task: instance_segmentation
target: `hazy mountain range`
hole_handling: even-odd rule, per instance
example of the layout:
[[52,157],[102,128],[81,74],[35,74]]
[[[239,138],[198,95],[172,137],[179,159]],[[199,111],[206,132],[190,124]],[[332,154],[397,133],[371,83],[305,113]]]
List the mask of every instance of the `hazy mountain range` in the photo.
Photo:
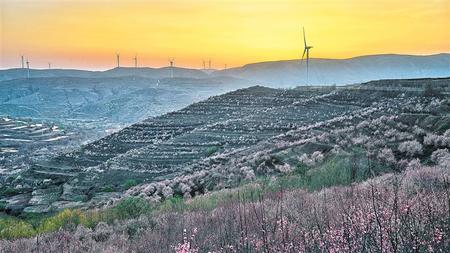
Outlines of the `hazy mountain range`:
[[[363,56],[346,59],[311,59],[309,71],[309,84],[347,84],[364,82],[372,80],[389,79],[421,78],[428,77],[443,77],[450,76],[450,54],[439,54],[427,56],[397,55],[389,54],[391,55],[379,55]],[[290,85],[306,84],[306,63],[298,60],[290,60],[288,61],[278,61],[249,64],[242,67],[215,72],[214,74],[225,75],[258,81],[264,84],[271,85],[277,84],[281,86]]]
[[[345,84],[365,82],[370,80],[387,79],[421,78],[426,77],[445,77],[450,76],[450,54],[444,53],[426,56],[400,55],[391,54],[362,56],[346,59],[324,59],[314,58],[310,60],[309,77],[308,84]],[[175,67],[173,69],[173,77],[201,79],[222,76],[226,76],[248,80],[250,84],[262,84],[274,87],[285,87],[302,85],[306,84],[306,63],[299,60],[285,60],[281,61],[264,62],[248,64],[241,67],[213,71]],[[95,71],[68,69],[54,69],[48,70],[30,69],[30,77],[89,77],[93,78],[104,77],[138,76],[158,79],[171,77],[171,67],[155,68],[144,67],[140,68],[121,67],[103,71]],[[7,80],[27,77],[26,69],[15,68],[15,69],[0,70],[0,80]]]

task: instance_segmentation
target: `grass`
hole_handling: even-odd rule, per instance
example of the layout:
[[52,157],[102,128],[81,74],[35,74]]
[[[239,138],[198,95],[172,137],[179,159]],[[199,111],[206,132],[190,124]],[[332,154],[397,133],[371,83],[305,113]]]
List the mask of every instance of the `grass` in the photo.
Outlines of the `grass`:
[[7,203],[4,201],[0,201],[0,211],[4,211],[6,207]]
[[[179,196],[175,196],[157,204],[149,204],[146,200],[135,197],[126,198],[113,207],[98,211],[86,211],[67,209],[50,216],[36,215],[27,215],[21,218],[7,216],[0,219],[0,239],[11,239],[23,237],[31,237],[36,235],[55,231],[61,228],[74,227],[78,225],[93,228],[100,222],[113,223],[118,220],[124,220],[136,218],[142,215],[156,215],[160,213],[195,211],[209,211],[219,206],[235,202],[244,199],[248,201],[256,201],[261,194],[279,191],[281,187],[286,190],[300,188],[312,191],[336,185],[348,185],[356,181],[361,181],[369,177],[367,160],[365,160],[365,153],[356,150],[351,154],[338,154],[330,156],[321,164],[311,169],[301,163],[297,164],[296,169],[291,173],[278,177],[274,180],[267,177],[261,177],[250,183],[246,182],[234,189],[213,192],[186,200]],[[380,172],[389,169],[373,162],[373,170]],[[127,180],[123,187],[134,185],[136,181]],[[356,174],[352,172],[352,166],[357,166]]]
[[107,185],[103,187],[98,191],[103,192],[113,192],[115,191],[113,186],[111,185]]
[[138,185],[138,181],[134,179],[129,179],[127,180],[126,180],[124,184],[123,185],[123,186],[125,190],[129,189],[134,186]]
[[11,196],[19,194],[21,192],[20,190],[8,187],[3,187],[5,188],[0,189],[0,196]]
[[50,216],[36,215],[26,216],[21,219],[16,217],[8,216],[0,217],[0,239],[12,239],[24,237],[30,237],[42,234],[56,231],[62,228],[76,228],[76,226],[81,225],[89,228],[93,228],[100,222],[105,222],[112,223],[117,220],[123,220],[136,218],[142,215],[150,214],[153,210],[148,202],[140,198],[130,197],[122,201],[115,206],[111,208],[100,211],[83,211],[76,209],[67,209]]
[[210,146],[212,147],[208,147],[206,151],[206,153],[208,157],[213,155],[214,154],[218,151],[219,151],[220,148],[217,146]]

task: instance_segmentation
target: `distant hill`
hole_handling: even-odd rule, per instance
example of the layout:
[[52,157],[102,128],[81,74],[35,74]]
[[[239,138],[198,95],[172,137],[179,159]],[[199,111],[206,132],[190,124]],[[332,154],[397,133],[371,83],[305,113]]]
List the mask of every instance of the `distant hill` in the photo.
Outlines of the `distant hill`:
[[[36,78],[39,77],[93,77],[99,72],[83,70],[69,69],[50,69],[52,70],[44,69],[30,69],[30,77]],[[0,81],[17,79],[26,78],[27,76],[27,70],[20,68],[15,68],[11,69],[0,70]]]
[[[93,71],[69,69],[30,69],[30,78],[45,77],[82,77],[101,78],[113,77],[134,76],[147,77],[157,79],[167,78],[171,77],[171,71],[170,67],[156,68],[137,68],[121,67],[103,71]],[[208,78],[208,74],[201,70],[175,67],[173,67],[173,77],[190,78]],[[7,80],[18,79],[27,77],[27,69],[15,68],[14,69],[0,70],[0,81]]]
[[[65,122],[69,119],[78,121],[103,119],[110,123],[127,124],[149,117],[160,115],[183,107],[211,96],[248,86],[247,81],[229,77],[193,78],[186,77],[166,78],[157,79],[139,76],[121,76],[115,77],[35,77],[27,79],[17,79],[0,81],[0,116],[8,116],[20,118],[27,117],[37,120],[47,120],[61,122]],[[179,72],[187,76],[195,71],[183,70]],[[123,70],[111,70],[112,74]],[[81,72],[82,75],[87,75],[89,71]],[[68,71],[68,75],[74,72]]]
[[[388,54],[386,55],[378,55],[364,56],[346,59],[311,59],[309,71],[309,84],[348,84],[365,82],[370,80],[389,79],[421,78],[428,77],[446,77],[450,76],[450,54],[439,54],[427,56],[397,55]],[[233,76],[271,86],[291,86],[304,85],[306,82],[306,63],[299,60],[288,60],[284,61],[265,62],[249,64],[241,67],[218,71],[214,72],[214,75]]]
[[[338,84],[349,84],[365,82],[372,80],[389,79],[450,77],[450,54],[443,53],[434,55],[422,56],[388,54],[363,56],[346,59],[322,59],[314,58],[310,60],[309,84],[323,84],[327,85]],[[306,84],[306,63],[299,60],[287,60],[283,61],[263,62],[249,64],[239,67],[215,71],[173,67],[173,77],[202,79],[212,77],[225,76],[248,80],[252,84],[262,84],[272,87],[292,87]],[[158,79],[171,77],[171,67],[155,68],[142,67],[142,68],[121,67],[103,71],[94,71],[67,69],[58,69],[44,70],[30,69],[30,77],[37,77],[110,77],[137,76]],[[26,77],[27,73],[25,69],[14,69],[0,70],[0,81],[22,78]]]

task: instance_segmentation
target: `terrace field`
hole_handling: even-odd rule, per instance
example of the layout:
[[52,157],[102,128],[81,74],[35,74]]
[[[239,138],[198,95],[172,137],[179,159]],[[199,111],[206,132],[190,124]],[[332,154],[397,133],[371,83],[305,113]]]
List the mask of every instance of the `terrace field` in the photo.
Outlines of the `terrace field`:
[[28,169],[9,174],[4,178],[2,191],[15,194],[2,194],[3,210],[9,213],[44,213],[57,211],[69,207],[91,208],[110,205],[127,196],[138,196],[155,202],[177,196],[191,197],[211,191],[238,186],[241,182],[255,179],[261,176],[280,175],[294,171],[299,166],[313,167],[337,154],[343,155],[343,160],[351,169],[349,176],[342,178],[343,183],[372,177],[392,170],[391,165],[386,166],[385,158],[393,166],[394,162],[401,162],[403,167],[414,158],[423,163],[432,163],[431,155],[436,151],[447,148],[450,121],[448,99],[449,79],[388,80],[343,87],[302,87],[284,90],[255,86],[212,97],[179,110],[139,122],[75,150],[66,152],[50,159],[37,161]]
[[[177,111],[142,121],[98,140],[48,159],[37,159],[30,168],[11,171],[5,176],[0,203],[3,211],[17,216],[3,216],[0,220],[0,251],[10,252],[49,251],[92,252],[371,252],[446,252],[450,250],[448,221],[450,206],[449,198],[450,156],[450,79],[385,80],[344,87],[301,87],[285,90],[255,86],[212,97]],[[41,141],[69,135],[47,130],[45,125],[20,124],[12,119],[2,119],[2,130],[35,140],[38,147]],[[44,137],[36,137],[35,131],[46,132]]]

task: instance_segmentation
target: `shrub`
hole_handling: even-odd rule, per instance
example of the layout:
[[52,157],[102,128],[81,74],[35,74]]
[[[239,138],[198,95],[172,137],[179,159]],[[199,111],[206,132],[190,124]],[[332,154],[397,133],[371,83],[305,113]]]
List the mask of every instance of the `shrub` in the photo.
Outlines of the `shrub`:
[[126,180],[123,186],[126,189],[130,189],[130,188],[135,186],[139,184],[138,183],[137,180],[133,179],[129,179],[127,180]]
[[219,147],[215,146],[211,146],[213,147],[208,147],[206,151],[208,157],[209,156],[210,156],[216,153],[219,149]]
[[121,219],[121,220],[129,218],[135,218],[139,217],[139,216],[150,212],[151,210],[149,203],[145,200],[141,198],[137,197],[128,197],[119,202],[116,206],[107,211],[107,213],[109,217],[109,219]]
[[324,155],[319,151],[314,151],[309,157],[307,154],[303,154],[299,159],[300,162],[310,167],[313,167],[322,162],[324,158]]
[[[114,192],[114,188],[110,185],[108,185],[101,189],[102,192]],[[127,187],[127,189],[132,188],[130,187],[135,186],[133,185],[127,184],[127,181],[124,185],[124,187]]]
[[68,227],[75,228],[84,218],[84,214],[79,210],[75,210],[67,209],[51,217],[44,219],[42,223],[38,226],[37,231],[39,233],[46,233],[55,231],[61,228]]
[[399,144],[398,149],[400,152],[404,153],[408,156],[412,157],[423,153],[423,149],[422,144],[415,140],[411,141],[406,141]]
[[4,211],[6,207],[7,204],[6,201],[0,201],[0,211]]
[[30,224],[25,221],[15,219],[11,218],[1,218],[0,221],[0,238],[11,239],[19,238],[24,237],[29,237],[34,236],[36,232],[35,231],[31,224]]
[[158,207],[158,210],[161,211],[182,211],[186,209],[186,206],[182,196],[177,195],[172,197],[167,199],[167,200],[162,202]]
[[349,185],[352,181],[351,172],[350,170],[351,166],[348,159],[344,156],[337,156],[327,161],[321,166],[315,169],[308,171],[308,173],[310,180],[308,183],[307,188],[314,190],[323,189],[321,188],[337,185]]
[[378,154],[378,159],[379,159],[386,162],[390,164],[394,164],[396,163],[396,159],[393,152],[390,148],[383,148]]
[[94,232],[92,234],[93,239],[96,241],[105,241],[110,237],[113,232],[112,228],[107,224],[104,222],[99,222],[95,228]]
[[450,159],[450,154],[448,150],[449,149],[436,149],[431,155],[431,160],[436,163],[438,164],[442,164],[446,161],[449,161]]
[[165,186],[162,190],[161,192],[165,199],[172,197],[174,192],[173,193],[173,189],[169,186]]
[[16,195],[20,193],[20,190],[15,189],[10,187],[5,187],[0,190],[0,196],[11,196]]
[[295,173],[293,174],[296,174],[304,176],[306,173],[308,169],[308,168],[305,164],[300,162],[295,168],[293,172]]

